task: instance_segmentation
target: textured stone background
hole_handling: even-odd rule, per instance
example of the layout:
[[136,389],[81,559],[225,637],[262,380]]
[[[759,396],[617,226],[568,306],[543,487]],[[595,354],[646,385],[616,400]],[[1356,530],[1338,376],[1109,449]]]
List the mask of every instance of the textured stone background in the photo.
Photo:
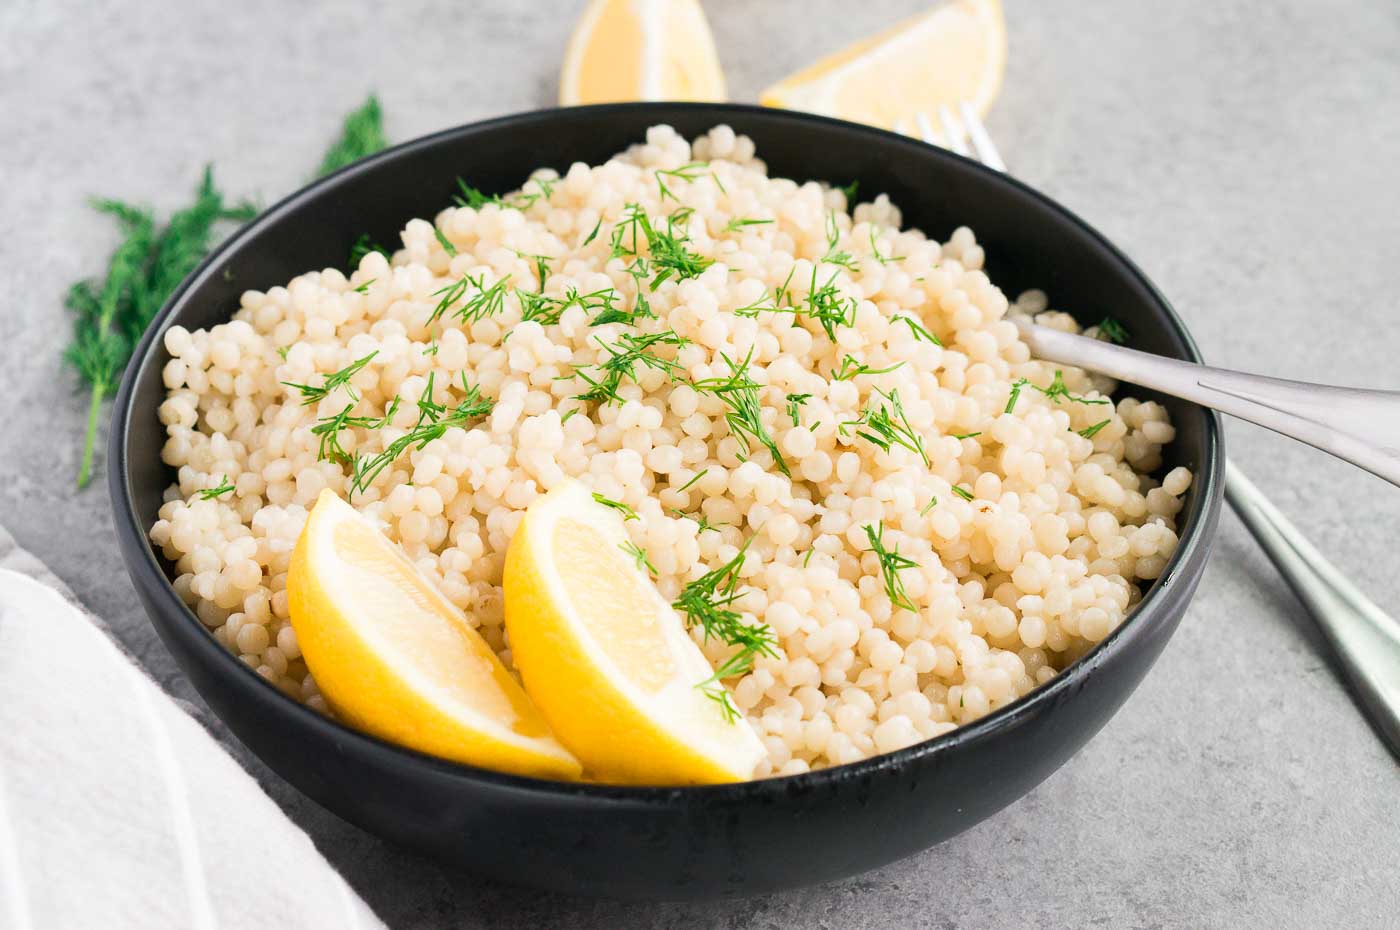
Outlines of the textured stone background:
[[[1233,517],[1224,517],[1213,563],[1182,627],[1145,685],[1085,751],[1017,805],[939,848],[848,882],[738,902],[648,906],[565,899],[488,886],[381,843],[305,800],[241,750],[201,706],[146,622],[118,560],[104,486],[73,491],[84,403],[58,358],[69,326],[59,302],[69,281],[97,272],[113,243],[113,228],[83,205],[87,194],[109,194],[171,208],[186,199],[207,159],[227,191],[271,201],[303,183],[344,112],[377,89],[393,140],[552,102],[560,53],[581,2],[176,2],[102,5],[63,0],[10,0],[0,5],[1,202],[8,233],[0,241],[0,386],[6,399],[0,445],[0,522],[61,575],[167,689],[190,702],[395,930],[459,927],[1242,927],[1393,926],[1400,893],[1400,777],[1391,759],[1344,696],[1298,606]],[[1400,158],[1400,11],[1386,0],[1197,0],[1175,3],[1007,0],[1011,62],[990,127],[1017,172],[1093,222],[1137,260],[1177,305],[1211,362],[1277,375],[1396,388],[1395,254],[1400,245],[1400,202],[1392,173]],[[1400,610],[1393,529],[1400,521],[1400,489],[1249,425],[1229,425],[1231,453],[1376,601]],[[856,4],[832,0],[705,0],[736,99],[752,99],[766,82],[924,6],[919,0]]]

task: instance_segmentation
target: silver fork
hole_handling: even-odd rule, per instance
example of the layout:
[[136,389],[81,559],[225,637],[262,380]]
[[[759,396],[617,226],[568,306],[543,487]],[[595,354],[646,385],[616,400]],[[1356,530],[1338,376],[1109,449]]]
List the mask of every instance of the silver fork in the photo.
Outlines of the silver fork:
[[[1319,553],[1244,474],[1227,461],[1225,471],[1225,498],[1310,613],[1330,644],[1359,704],[1393,754],[1400,756],[1400,623],[1386,614]],[[1040,327],[1022,328],[1038,357],[1092,369],[1208,405],[1293,435],[1276,423],[1218,403],[1219,398],[1176,388],[1189,381],[1202,388],[1200,377],[1142,378],[1142,370],[1170,361],[1141,353],[1121,354],[1124,350],[1094,352],[1086,343],[1094,343],[1103,350],[1111,348],[1093,340],[1066,336]],[[956,118],[946,106],[939,106],[937,131],[926,113],[913,115],[918,137],[1003,172],[1006,166],[975,110],[964,101]],[[1331,448],[1308,437],[1295,436],[1364,466],[1396,484],[1398,472],[1383,474],[1387,461],[1366,458],[1365,450]],[[1303,385],[1298,400],[1316,404],[1320,399],[1311,392],[1348,390]],[[895,130],[910,135],[908,124],[896,123]],[[1198,377],[1204,366],[1189,366]],[[1386,392],[1360,392],[1369,395],[1382,395]]]

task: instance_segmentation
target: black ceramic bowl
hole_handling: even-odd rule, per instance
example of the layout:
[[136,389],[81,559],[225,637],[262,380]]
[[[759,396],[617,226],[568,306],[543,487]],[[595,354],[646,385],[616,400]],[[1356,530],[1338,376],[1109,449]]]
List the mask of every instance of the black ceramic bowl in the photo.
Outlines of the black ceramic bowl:
[[716,787],[642,788],[556,783],[486,771],[417,754],[353,731],[286,698],[218,645],[170,586],[169,569],[145,539],[173,475],[158,456],[165,436],[155,414],[162,399],[163,333],[168,326],[206,327],[228,319],[242,290],[280,284],[308,269],[343,265],[349,245],[363,232],[390,242],[409,217],[431,217],[449,201],[457,175],[490,192],[514,189],[534,167],[597,163],[641,138],[650,125],[666,122],[689,137],[722,122],[753,138],[774,176],[859,183],[862,194],[887,193],[903,208],[905,223],[942,238],[963,223],[977,231],[992,279],[1010,294],[1035,285],[1090,323],[1110,313],[1125,323],[1137,348],[1198,361],[1191,339],[1164,299],[1134,265],[1081,220],[1032,189],[962,158],[898,135],[833,120],[748,106],[637,104],[531,112],[456,128],[393,148],[313,184],[268,210],[220,247],[173,295],[135,353],[117,397],[108,466],[119,540],[135,587],[163,640],[217,715],[270,767],[324,806],[367,830],[493,878],[575,893],[652,899],[747,894],[839,878],[898,859],[959,833],[1022,796],[1078,750],[1124,702],[1172,635],[1201,576],[1220,507],[1222,447],[1216,418],[1195,406],[1162,397],[1178,429],[1166,466],[1187,465],[1197,476],[1186,502],[1181,543],[1166,570],[1130,618],[1095,649],[1044,687],[966,727],[899,752],[804,775]]

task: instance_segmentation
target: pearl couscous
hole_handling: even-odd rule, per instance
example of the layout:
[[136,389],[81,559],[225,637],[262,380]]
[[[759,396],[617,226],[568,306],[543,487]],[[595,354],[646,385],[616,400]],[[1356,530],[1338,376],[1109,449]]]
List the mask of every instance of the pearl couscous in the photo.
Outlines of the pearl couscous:
[[[178,473],[149,537],[174,565],[176,590],[218,641],[291,697],[326,711],[289,621],[286,581],[290,555],[317,494],[328,486],[380,523],[510,665],[501,592],[504,553],[525,509],[538,495],[571,477],[637,514],[623,524],[667,598],[742,551],[738,608],[749,624],[768,626],[777,648],[725,684],[768,750],[757,775],[789,774],[863,759],[944,733],[1025,695],[1109,635],[1172,556],[1189,471],[1179,467],[1154,480],[1174,431],[1161,405],[1108,396],[1114,384],[1032,359],[1008,316],[1020,312],[1069,330],[1077,325],[1034,291],[1011,303],[983,272],[984,252],[966,227],[941,244],[910,228],[884,195],[856,206],[839,187],[769,177],[750,140],[721,125],[691,143],[660,125],[641,143],[600,166],[539,171],[504,203],[464,187],[462,205],[405,225],[399,250],[365,252],[349,276],[336,269],[305,273],[283,287],[245,293],[232,321],[203,330],[168,329],[163,460]],[[707,387],[738,373],[751,381],[750,406]],[[443,429],[413,431],[474,399],[483,400],[472,419],[442,419]],[[691,631],[717,668],[730,647]]]

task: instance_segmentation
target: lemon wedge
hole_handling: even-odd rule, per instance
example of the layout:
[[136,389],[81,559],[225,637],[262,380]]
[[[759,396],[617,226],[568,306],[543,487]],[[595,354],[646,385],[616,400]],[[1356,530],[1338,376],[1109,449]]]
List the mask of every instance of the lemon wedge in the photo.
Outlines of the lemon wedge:
[[697,0],[591,0],[568,43],[561,75],[560,104],[565,105],[644,100],[724,101],[725,84],[709,26]]
[[490,769],[557,779],[575,779],[581,775],[581,764],[552,736],[549,727],[483,638],[468,624],[466,619],[369,520],[327,489],[317,500],[294,550],[287,580],[290,615],[305,661],[329,704],[342,719],[359,729],[408,748]]
[[622,547],[628,540],[617,514],[595,502],[581,484],[569,481],[533,502],[508,546],[504,573],[506,627],[515,661],[528,691],[563,743],[579,757],[590,776],[605,781],[636,784],[702,784],[751,779],[766,749],[745,720],[728,721],[720,706],[696,686],[714,674],[707,660],[685,631],[682,620]]
[[1000,89],[1006,57],[1006,36],[1000,0],[955,0],[855,44],[796,73],[765,90],[759,99],[765,105],[813,112],[888,128],[920,111],[935,119],[939,104],[954,107],[961,101],[968,101],[981,117],[990,107]]

